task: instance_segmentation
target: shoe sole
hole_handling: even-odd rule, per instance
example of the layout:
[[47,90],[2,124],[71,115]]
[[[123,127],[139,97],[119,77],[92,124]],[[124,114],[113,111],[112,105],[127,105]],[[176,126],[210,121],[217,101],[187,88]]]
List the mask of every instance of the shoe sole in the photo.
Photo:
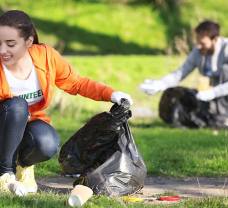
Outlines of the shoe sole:
[[30,193],[36,193],[38,189],[38,187],[34,188],[26,188],[27,192]]

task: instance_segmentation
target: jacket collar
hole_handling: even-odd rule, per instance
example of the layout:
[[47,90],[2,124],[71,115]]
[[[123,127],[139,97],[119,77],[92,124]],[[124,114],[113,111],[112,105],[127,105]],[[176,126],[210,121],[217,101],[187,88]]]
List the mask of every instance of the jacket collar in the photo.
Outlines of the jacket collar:
[[0,64],[0,76],[1,90],[0,88],[1,92],[1,95],[0,98],[2,95],[5,99],[6,98],[12,97],[12,93],[11,92],[7,81],[6,78],[3,68],[1,61]]
[[[32,45],[28,50],[31,57],[34,65],[37,72],[38,78],[39,79],[42,91],[45,92],[45,90],[47,86],[47,82],[45,74],[46,70],[46,58],[45,60],[46,54],[40,49],[40,45]],[[1,62],[0,63],[0,74],[1,90],[4,97],[12,97],[12,92],[11,94],[10,88],[7,82],[3,69]]]
[[42,56],[46,55],[42,53],[43,54],[39,54],[41,53],[39,49],[39,45],[33,44],[32,47],[31,46],[28,50],[31,57],[34,65],[36,67],[34,68],[41,69],[43,71],[47,70],[46,69],[46,61],[43,61],[46,59],[42,59]]

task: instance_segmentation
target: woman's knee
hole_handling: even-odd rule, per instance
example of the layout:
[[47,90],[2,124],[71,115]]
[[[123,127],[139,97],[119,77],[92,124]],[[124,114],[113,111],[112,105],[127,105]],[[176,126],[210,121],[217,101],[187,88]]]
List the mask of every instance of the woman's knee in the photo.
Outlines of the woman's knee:
[[43,138],[42,140],[39,140],[38,149],[40,153],[43,157],[44,158],[47,160],[51,158],[58,152],[59,148],[59,142],[55,141],[57,140],[53,138],[52,139],[49,137],[45,138],[47,139]]
[[53,127],[52,127],[48,124],[44,122],[40,127],[39,130],[37,129],[40,133],[35,133],[36,137],[35,141],[37,148],[40,152],[46,159],[50,159],[54,154],[56,154],[59,149],[59,142],[60,140],[58,135],[54,129]]
[[55,154],[56,154],[59,149],[59,141],[60,141],[59,137],[57,133],[53,127],[47,123],[41,120],[34,120],[36,121],[29,122],[26,128],[25,132],[24,137],[20,145],[19,152],[20,163],[23,165],[29,165],[38,163],[44,161],[48,160]]
[[28,112],[28,104],[25,99],[18,97],[14,97],[10,99],[8,99],[6,100],[1,103],[1,105],[5,112],[14,120],[20,120],[24,118],[27,119],[29,113]]

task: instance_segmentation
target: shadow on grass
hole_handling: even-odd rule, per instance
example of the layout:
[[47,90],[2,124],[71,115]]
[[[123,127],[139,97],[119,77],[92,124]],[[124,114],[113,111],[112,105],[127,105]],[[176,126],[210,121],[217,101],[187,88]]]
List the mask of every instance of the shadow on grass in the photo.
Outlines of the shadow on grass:
[[[126,42],[117,35],[109,35],[102,33],[97,32],[93,32],[83,28],[76,25],[72,26],[68,25],[65,21],[60,22],[56,22],[48,20],[45,20],[34,17],[32,17],[33,20],[38,29],[47,34],[51,34],[56,36],[58,41],[57,46],[63,49],[62,53],[66,54],[93,55],[116,54],[128,55],[133,54],[151,54],[149,55],[165,54],[165,50],[157,48],[148,47],[140,45],[134,42]],[[166,0],[160,2],[156,0],[146,1],[127,1],[130,5],[135,6],[139,6],[146,3],[151,7],[152,11],[154,10],[158,11],[163,24],[166,28],[166,36],[167,42],[174,52],[176,48],[175,38],[183,36],[183,31],[188,34],[190,31],[190,24],[183,22],[181,14],[180,7],[184,4],[179,0],[172,1]],[[81,44],[84,48],[80,49],[74,48],[73,49],[72,44],[77,44],[77,43]],[[190,44],[192,38],[188,38],[187,43]],[[95,1],[100,2],[108,3],[108,1]],[[0,7],[0,14],[4,12]],[[92,1],[85,1],[80,2],[93,2]]]
[[[189,22],[184,22],[181,12],[181,8],[183,5],[189,3],[182,0],[126,0],[115,0],[111,1],[107,0],[79,0],[80,2],[95,3],[118,3],[127,4],[131,6],[139,6],[146,5],[151,8],[151,10],[154,14],[154,10],[158,11],[161,20],[166,29],[165,33],[167,42],[169,47],[172,51],[170,52],[187,52],[188,48],[192,46],[191,27]],[[156,49],[152,49],[152,54],[164,53],[164,51]],[[132,45],[129,49],[135,51]],[[145,48],[146,55],[148,49]],[[137,54],[141,54],[140,49]],[[176,42],[181,39],[181,42]]]
[[[46,34],[51,34],[57,37],[58,42],[56,48],[60,47],[64,51],[59,51],[67,55],[72,55],[76,54],[83,55],[93,55],[116,54],[121,54],[125,55],[136,54],[164,54],[164,50],[157,48],[145,47],[133,42],[126,42],[119,37],[118,35],[114,36],[109,35],[102,33],[89,31],[76,25],[72,26],[66,24],[68,23],[61,21],[55,22],[34,17],[31,17],[36,26],[37,29],[40,30]],[[79,43],[84,46],[89,49],[76,49],[72,47],[72,43]],[[4,12],[0,6],[0,15]]]
[[[101,33],[92,32],[80,27],[75,25],[71,27],[64,22],[55,22],[47,20],[43,20],[35,17],[32,17],[33,20],[38,29],[42,31],[47,34],[53,34],[57,37],[60,42],[62,41],[64,45],[64,49],[63,53],[66,54],[94,55],[115,54],[122,54],[126,55],[135,54],[160,54],[165,52],[160,49],[140,46],[140,45],[133,42],[125,42],[118,36],[113,36]],[[89,49],[88,50],[84,49],[75,49],[70,45],[73,43],[79,43],[91,47],[96,48],[94,51]]]

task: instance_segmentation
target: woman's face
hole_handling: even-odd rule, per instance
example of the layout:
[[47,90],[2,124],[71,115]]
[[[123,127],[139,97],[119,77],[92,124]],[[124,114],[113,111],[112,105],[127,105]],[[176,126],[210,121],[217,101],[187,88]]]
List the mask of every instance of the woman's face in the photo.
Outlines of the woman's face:
[[11,66],[17,64],[20,59],[24,56],[27,51],[27,50],[32,44],[32,42],[30,38],[27,40],[20,36],[19,30],[13,27],[5,26],[0,26],[0,59],[3,64],[7,66]]

